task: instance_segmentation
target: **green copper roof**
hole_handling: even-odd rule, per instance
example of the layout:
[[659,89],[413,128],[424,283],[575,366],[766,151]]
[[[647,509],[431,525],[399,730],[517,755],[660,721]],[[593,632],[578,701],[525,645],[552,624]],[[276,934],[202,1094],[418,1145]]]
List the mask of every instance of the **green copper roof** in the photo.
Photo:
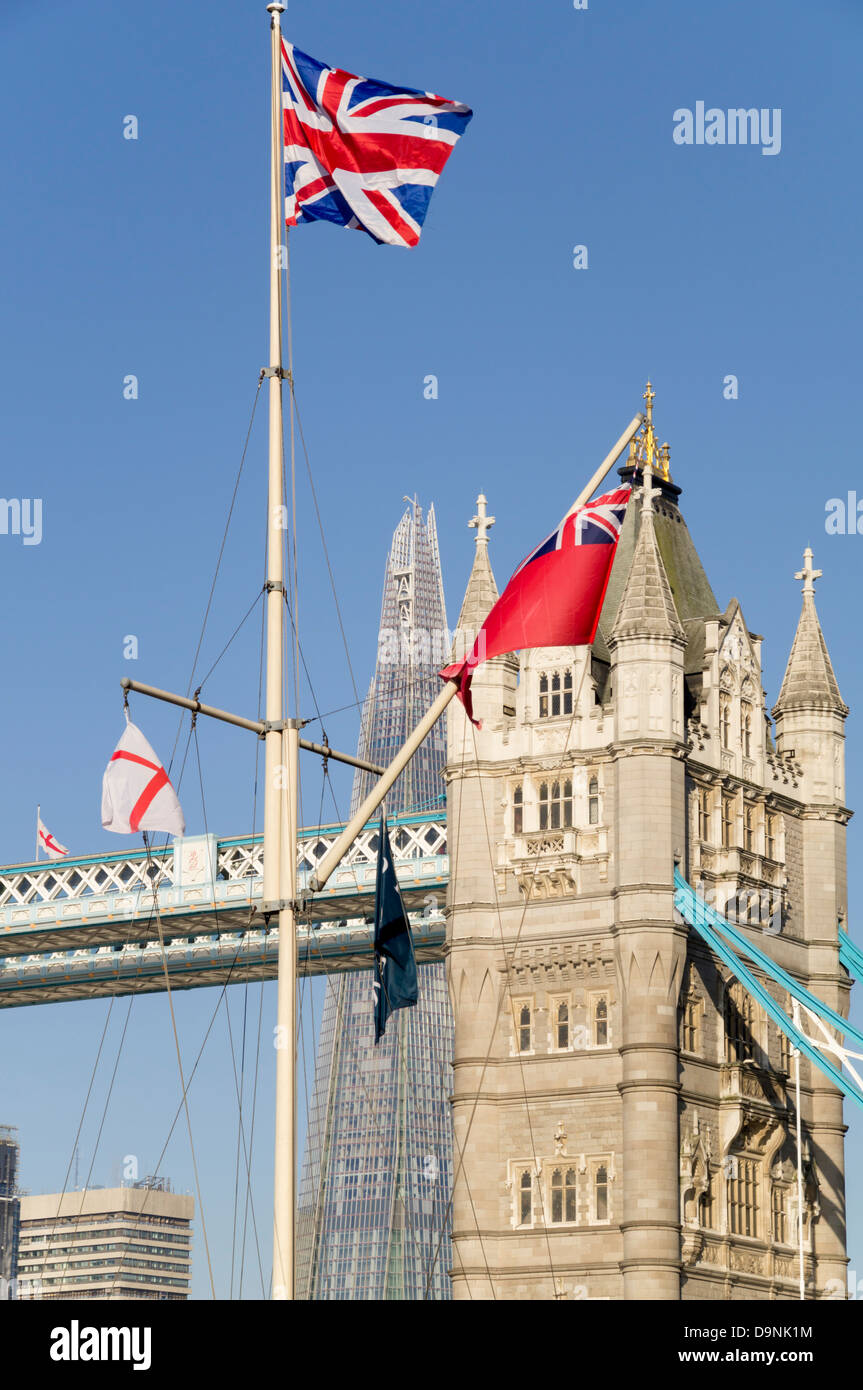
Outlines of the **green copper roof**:
[[[654,478],[657,497],[654,507],[654,525],[656,540],[668,580],[675,607],[687,635],[685,669],[687,673],[700,671],[703,652],[703,624],[705,619],[720,616],[721,612],[677,502],[680,492],[676,485]],[[627,510],[594,644],[594,655],[602,661],[610,661],[607,640],[611,634],[626,584],[632,567],[641,526],[641,508],[636,500]],[[620,469],[623,480],[640,483],[640,472],[633,477],[633,469]]]

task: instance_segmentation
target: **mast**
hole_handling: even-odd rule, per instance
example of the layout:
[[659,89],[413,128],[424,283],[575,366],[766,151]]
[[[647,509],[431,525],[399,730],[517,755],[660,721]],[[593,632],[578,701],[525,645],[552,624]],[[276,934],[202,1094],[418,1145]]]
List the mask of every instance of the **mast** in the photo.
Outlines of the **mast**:
[[281,257],[283,153],[282,148],[281,48],[280,16],[286,5],[272,2],[266,7],[271,16],[271,213],[270,290],[269,423],[268,540],[266,614],[265,799],[263,889],[264,911],[278,914],[279,933],[277,1007],[272,1299],[289,1301],[294,1295],[296,968],[295,952],[296,838],[298,721],[284,718],[284,559],[283,536],[284,498],[282,456],[283,433],[282,388]]

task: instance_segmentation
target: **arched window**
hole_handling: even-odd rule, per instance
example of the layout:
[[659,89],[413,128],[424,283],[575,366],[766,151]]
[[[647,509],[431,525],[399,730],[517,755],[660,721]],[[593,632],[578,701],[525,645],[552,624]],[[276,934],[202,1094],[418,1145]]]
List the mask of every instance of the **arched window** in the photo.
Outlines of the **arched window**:
[[734,809],[732,796],[722,795],[722,848],[731,848],[733,843],[734,825]]
[[749,703],[744,701],[741,705],[741,736],[744,756],[750,757],[752,745],[752,707]]
[[776,815],[768,813],[766,817],[765,828],[765,845],[766,857],[772,860],[777,859]]
[[593,1019],[594,1046],[601,1047],[608,1045],[608,1004],[605,996],[601,996],[595,1001]]
[[555,1028],[557,1049],[566,1049],[569,1045],[569,1006],[567,1001],[559,1001],[556,1007]]
[[551,786],[550,825],[551,829],[559,829],[561,826],[561,813],[562,809],[561,786],[559,782],[555,781]]
[[539,787],[539,826],[540,830],[547,830],[549,827],[549,788],[547,783],[542,782]]
[[523,787],[519,783],[515,788],[513,794],[513,834],[518,835],[522,834],[523,826]]
[[597,775],[593,775],[589,777],[588,790],[588,816],[589,824],[594,825],[599,823],[600,814],[599,791],[599,785]]
[[576,1200],[577,1196],[577,1179],[575,1169],[571,1168],[565,1170],[558,1168],[552,1173],[551,1194],[551,1224],[559,1224],[564,1222],[573,1223],[577,1220]]
[[758,1236],[758,1164],[753,1160],[734,1157],[731,1161],[728,1182],[728,1204],[731,1234],[753,1237]]
[[755,836],[755,811],[754,807],[750,805],[746,805],[744,809],[744,849],[749,852],[754,852]]
[[751,997],[740,983],[735,983],[726,990],[724,1010],[726,1061],[732,1065],[753,1059],[755,1045],[753,1033],[755,1018],[754,1003]]
[[548,717],[549,711],[549,683],[547,673],[541,673],[539,681],[539,717],[542,718]]
[[776,1243],[783,1244],[788,1244],[788,1188],[774,1183],[772,1190],[772,1212],[773,1238]]
[[532,1224],[532,1173],[528,1170],[524,1170],[521,1175],[519,1189],[519,1225],[528,1225]]
[[730,749],[731,709],[731,695],[723,692],[720,695],[720,731],[722,748]]
[[573,681],[571,669],[567,669],[564,673],[563,682],[563,714],[571,714],[573,707]]
[[573,814],[572,810],[573,800],[573,791],[571,779],[566,779],[563,784],[563,801],[562,810],[563,826],[566,828],[571,828],[573,821]]
[[551,713],[552,717],[560,716],[561,710],[561,676],[559,672],[555,672],[552,676],[551,685]]
[[700,789],[698,793],[698,834],[701,841],[710,843],[710,792],[706,789]]
[[702,1006],[700,998],[696,995],[691,995],[686,998],[682,1012],[681,1041],[682,1050],[696,1054],[700,1052],[700,1031]]
[[524,1004],[519,1008],[518,1018],[517,1039],[519,1052],[529,1052],[531,1048],[531,1010],[529,1004]]
[[606,1165],[602,1164],[596,1168],[594,1181],[595,1203],[595,1221],[608,1221],[608,1171]]

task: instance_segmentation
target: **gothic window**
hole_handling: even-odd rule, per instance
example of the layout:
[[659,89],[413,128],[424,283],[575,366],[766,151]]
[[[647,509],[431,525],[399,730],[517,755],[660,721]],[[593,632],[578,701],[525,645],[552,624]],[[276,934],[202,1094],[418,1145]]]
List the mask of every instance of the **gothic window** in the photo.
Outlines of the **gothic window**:
[[554,1007],[554,1041],[557,1049],[565,1049],[569,1047],[570,1027],[570,1015],[568,1000],[559,1000]]
[[720,695],[720,725],[721,743],[723,748],[728,749],[731,747],[730,735],[731,727],[731,696],[723,691]]
[[539,785],[539,826],[540,830],[567,828],[572,826],[572,783],[569,778],[562,782],[556,780],[550,784],[544,782]]
[[540,673],[539,682],[539,718],[558,717],[562,714],[573,714],[573,680],[571,668],[561,672],[553,672],[550,677],[546,672]]
[[526,1053],[532,1051],[532,1013],[530,1003],[519,1001],[514,1004],[515,1020],[516,1050],[521,1053]]
[[743,752],[746,757],[751,757],[752,739],[752,722],[753,718],[752,707],[748,702],[744,701],[741,705],[741,737]]
[[729,796],[723,795],[722,800],[722,848],[731,848],[733,843],[733,824],[734,820],[733,799]]
[[594,825],[599,823],[600,813],[599,786],[598,777],[595,775],[590,775],[588,785],[588,816],[589,824]]
[[765,832],[765,846],[767,858],[774,860],[777,858],[776,849],[776,816],[772,813],[768,813],[766,817]]
[[704,842],[710,842],[710,792],[706,789],[699,789],[698,794],[698,838]]
[[744,809],[744,847],[747,852],[754,852],[755,836],[755,810],[753,806],[747,805]]
[[740,982],[732,985],[726,990],[724,1012],[726,1061],[732,1065],[753,1059],[755,1045],[753,1032],[755,1019],[754,1002]]
[[593,1046],[598,1047],[604,1047],[608,1045],[609,1039],[608,1006],[607,996],[598,996],[594,1002],[593,1007]]
[[573,706],[573,679],[571,670],[567,669],[564,673],[563,682],[563,714],[572,714]]
[[701,1053],[701,1039],[700,1035],[701,1023],[702,1003],[700,997],[691,994],[684,1002],[681,1024],[681,1045],[683,1050],[692,1053]]
[[758,1237],[758,1164],[753,1160],[742,1158],[734,1158],[731,1163],[731,1171],[728,1181],[728,1205],[731,1234],[752,1237]]
[[519,1204],[519,1225],[532,1225],[532,1190],[533,1184],[531,1170],[524,1170],[520,1175],[518,1196]]
[[520,784],[515,787],[513,794],[513,835],[521,835],[523,828],[523,786]]
[[773,1239],[777,1244],[788,1244],[788,1188],[774,1183],[772,1190],[772,1217]]
[[576,1203],[576,1169],[570,1168],[565,1170],[558,1168],[552,1173],[551,1194],[551,1224],[573,1223],[577,1220]]
[[609,1218],[609,1183],[607,1166],[603,1163],[595,1169],[594,1180],[594,1213],[596,1222],[606,1222]]

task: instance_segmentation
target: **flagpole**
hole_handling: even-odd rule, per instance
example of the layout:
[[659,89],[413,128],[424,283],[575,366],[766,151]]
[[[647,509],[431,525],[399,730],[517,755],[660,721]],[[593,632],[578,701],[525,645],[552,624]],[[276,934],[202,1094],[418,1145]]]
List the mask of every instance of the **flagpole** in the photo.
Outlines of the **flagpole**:
[[[295,1114],[295,921],[296,831],[297,723],[284,720],[284,559],[283,536],[284,498],[282,458],[283,433],[282,388],[281,257],[283,155],[281,100],[281,43],[280,18],[286,5],[273,2],[266,6],[271,17],[270,350],[267,372],[269,383],[269,453],[266,627],[267,639],[263,909],[278,916],[279,929],[275,1121],[272,1299],[288,1300],[294,1297]],[[288,788],[284,797],[283,753],[288,750]]]
[[35,858],[38,863],[39,858],[39,850],[40,846],[39,837],[39,827],[41,816],[41,805],[39,804],[37,808],[36,846],[36,851]]
[[[435,700],[360,807],[319,864],[309,882],[309,888],[312,893],[321,891],[332,873],[360,831],[379,806],[390,788],[460,689],[457,682],[448,680]],[[587,501],[642,425],[645,417],[637,413],[567,512],[567,517]]]

